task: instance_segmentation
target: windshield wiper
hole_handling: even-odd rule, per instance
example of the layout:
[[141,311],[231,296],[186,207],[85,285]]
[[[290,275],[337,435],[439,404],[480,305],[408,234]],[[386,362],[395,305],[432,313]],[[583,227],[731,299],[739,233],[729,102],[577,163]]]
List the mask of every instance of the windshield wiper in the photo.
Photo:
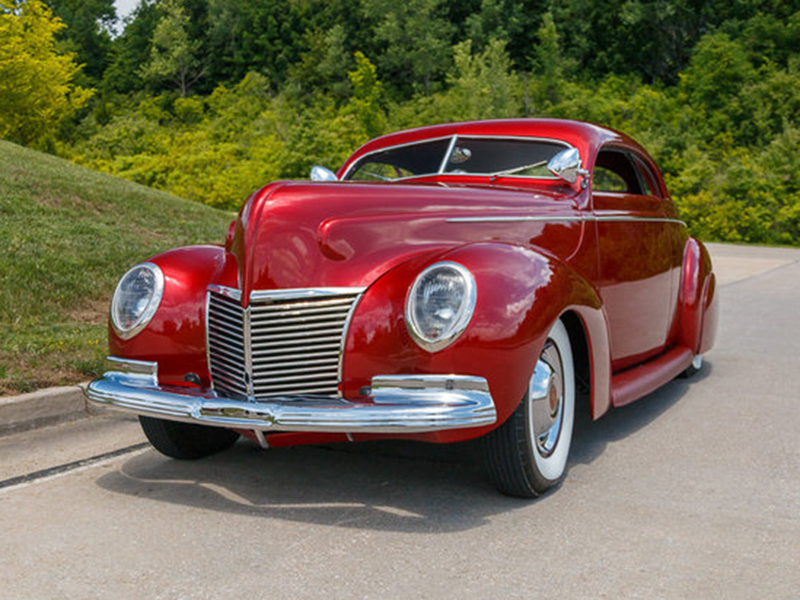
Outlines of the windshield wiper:
[[390,177],[367,171],[362,171],[363,174],[368,175],[374,177],[383,181],[395,181],[395,179]]
[[528,169],[536,168],[547,164],[549,162],[546,160],[540,161],[531,164],[525,165],[511,169],[500,171],[490,174],[493,178],[505,175],[512,175]]

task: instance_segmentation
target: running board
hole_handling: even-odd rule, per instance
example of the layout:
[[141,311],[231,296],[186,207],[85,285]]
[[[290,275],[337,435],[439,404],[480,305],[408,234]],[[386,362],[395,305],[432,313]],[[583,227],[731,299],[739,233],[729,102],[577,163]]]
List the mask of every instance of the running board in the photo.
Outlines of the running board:
[[612,376],[612,406],[617,407],[624,406],[652,392],[673,379],[691,365],[694,356],[691,350],[685,347],[675,347],[654,359],[643,364]]

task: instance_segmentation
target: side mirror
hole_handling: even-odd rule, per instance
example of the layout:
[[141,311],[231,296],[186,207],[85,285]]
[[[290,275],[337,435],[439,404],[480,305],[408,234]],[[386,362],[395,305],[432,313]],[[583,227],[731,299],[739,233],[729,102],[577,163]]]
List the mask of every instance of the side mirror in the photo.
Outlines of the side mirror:
[[333,172],[326,168],[321,166],[314,166],[311,170],[310,179],[313,181],[338,181],[337,177]]
[[589,172],[582,168],[580,154],[576,148],[570,148],[561,151],[551,158],[547,166],[548,170],[558,177],[570,183],[576,183],[578,176],[582,176],[584,179],[581,185],[585,187]]

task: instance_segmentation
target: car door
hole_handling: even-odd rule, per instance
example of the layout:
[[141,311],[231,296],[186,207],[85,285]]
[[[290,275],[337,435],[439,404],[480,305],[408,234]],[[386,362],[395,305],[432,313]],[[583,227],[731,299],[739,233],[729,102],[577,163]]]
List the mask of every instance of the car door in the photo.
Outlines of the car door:
[[604,147],[598,154],[592,173],[592,215],[597,230],[599,287],[609,323],[609,334],[612,358],[612,369],[616,371],[632,366],[661,352],[665,348],[674,303],[672,299],[674,262],[672,248],[673,238],[667,204],[652,180],[652,174],[643,170],[644,163],[630,148]]

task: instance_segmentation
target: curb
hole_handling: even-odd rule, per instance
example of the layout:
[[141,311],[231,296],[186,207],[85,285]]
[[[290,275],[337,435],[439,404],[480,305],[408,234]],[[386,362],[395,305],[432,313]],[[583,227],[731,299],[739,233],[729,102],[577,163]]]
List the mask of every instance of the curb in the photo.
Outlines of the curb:
[[87,383],[78,385],[49,388],[17,396],[0,398],[0,436],[19,432],[84,418],[100,414],[101,410],[89,409],[84,396],[84,389]]

